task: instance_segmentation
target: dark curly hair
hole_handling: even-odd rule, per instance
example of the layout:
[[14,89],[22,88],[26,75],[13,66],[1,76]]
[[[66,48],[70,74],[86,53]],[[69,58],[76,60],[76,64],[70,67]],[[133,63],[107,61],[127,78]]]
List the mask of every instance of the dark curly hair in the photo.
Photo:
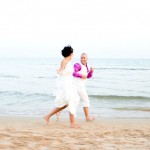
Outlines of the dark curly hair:
[[67,46],[65,46],[63,50],[61,52],[62,56],[66,57],[70,56],[73,52],[73,48],[69,45]]

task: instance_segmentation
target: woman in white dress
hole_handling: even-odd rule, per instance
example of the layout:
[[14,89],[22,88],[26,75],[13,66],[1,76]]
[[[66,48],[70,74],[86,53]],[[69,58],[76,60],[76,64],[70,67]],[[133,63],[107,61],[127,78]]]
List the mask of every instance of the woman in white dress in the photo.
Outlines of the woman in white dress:
[[62,51],[62,56],[63,54],[64,58],[61,62],[60,69],[57,71],[58,75],[56,87],[56,93],[55,104],[55,108],[48,114],[44,117],[46,124],[49,124],[49,120],[51,116],[52,116],[58,112],[68,107],[69,111],[70,121],[70,127],[75,128],[79,128],[79,124],[78,126],[75,122],[75,117],[77,105],[79,104],[79,97],[76,90],[74,85],[73,82],[73,77],[72,75],[74,70],[70,62],[73,56],[73,50],[71,46],[66,46]]

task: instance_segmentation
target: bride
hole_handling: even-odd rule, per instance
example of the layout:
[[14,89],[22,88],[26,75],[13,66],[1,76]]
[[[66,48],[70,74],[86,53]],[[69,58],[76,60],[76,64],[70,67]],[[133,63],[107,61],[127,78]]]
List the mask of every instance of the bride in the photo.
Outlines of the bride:
[[73,71],[74,71],[72,66],[70,62],[73,56],[73,50],[71,46],[66,46],[61,52],[64,58],[61,62],[60,68],[61,69],[57,70],[58,75],[56,87],[56,93],[55,104],[55,108],[51,111],[45,116],[44,117],[45,120],[47,125],[49,124],[49,121],[50,117],[51,117],[58,112],[68,107],[69,111],[70,121],[70,127],[75,128],[80,128],[80,126],[79,125],[75,123],[75,119],[76,109],[79,103],[79,97],[76,90],[74,85],[73,82],[73,75],[72,77]]

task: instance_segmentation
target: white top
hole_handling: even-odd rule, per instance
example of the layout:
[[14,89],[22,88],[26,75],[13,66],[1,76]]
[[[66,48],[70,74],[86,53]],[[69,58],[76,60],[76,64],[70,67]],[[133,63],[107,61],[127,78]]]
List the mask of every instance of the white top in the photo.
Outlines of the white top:
[[63,107],[64,105],[68,105],[69,111],[73,114],[77,113],[76,112],[76,108],[79,102],[79,97],[77,93],[77,91],[74,84],[73,83],[73,77],[72,75],[74,70],[72,66],[69,61],[69,63],[67,63],[64,70],[63,70],[61,75],[58,75],[56,87],[56,93],[55,106],[58,107]]
[[[84,86],[86,82],[86,79],[80,78],[76,78],[75,76],[74,80],[76,85],[80,86]],[[81,68],[81,70],[77,73],[87,76],[88,74],[87,67],[81,63],[80,62]]]

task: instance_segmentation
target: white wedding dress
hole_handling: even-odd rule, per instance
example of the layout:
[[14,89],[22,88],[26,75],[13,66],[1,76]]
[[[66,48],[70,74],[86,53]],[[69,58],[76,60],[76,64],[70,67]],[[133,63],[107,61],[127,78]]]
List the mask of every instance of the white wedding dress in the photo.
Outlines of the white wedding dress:
[[79,103],[79,97],[77,91],[73,82],[73,77],[72,75],[74,70],[72,66],[69,61],[69,63],[66,64],[65,68],[62,72],[61,75],[58,75],[57,79],[55,95],[56,96],[55,101],[55,106],[58,107],[62,107],[66,105],[68,105],[68,108],[70,113],[75,115],[76,114],[76,110]]

